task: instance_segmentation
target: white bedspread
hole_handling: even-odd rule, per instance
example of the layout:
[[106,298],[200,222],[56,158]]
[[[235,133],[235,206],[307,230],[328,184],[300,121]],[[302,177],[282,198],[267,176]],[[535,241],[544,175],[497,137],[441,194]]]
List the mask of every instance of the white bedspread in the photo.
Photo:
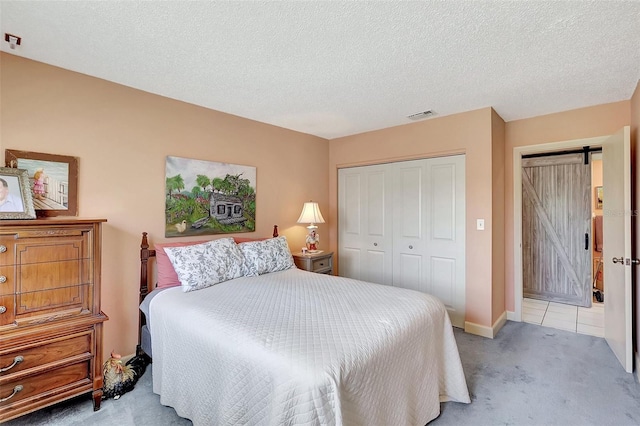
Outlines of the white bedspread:
[[255,424],[260,425],[423,425],[439,415],[439,401],[469,402],[469,396],[449,317],[442,303],[434,297],[413,291],[292,269],[255,277],[244,277],[185,294],[178,288],[166,290],[152,300],[150,308],[153,355],[153,391],[161,395],[161,404],[174,407],[179,415],[190,419],[197,425]]

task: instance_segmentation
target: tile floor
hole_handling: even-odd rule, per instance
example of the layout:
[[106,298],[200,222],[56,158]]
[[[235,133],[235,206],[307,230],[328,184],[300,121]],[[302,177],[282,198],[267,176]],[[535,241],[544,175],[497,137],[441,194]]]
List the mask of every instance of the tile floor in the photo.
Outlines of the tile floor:
[[524,298],[522,305],[522,320],[525,322],[599,337],[604,337],[604,303],[594,302],[591,308],[585,308],[553,302]]

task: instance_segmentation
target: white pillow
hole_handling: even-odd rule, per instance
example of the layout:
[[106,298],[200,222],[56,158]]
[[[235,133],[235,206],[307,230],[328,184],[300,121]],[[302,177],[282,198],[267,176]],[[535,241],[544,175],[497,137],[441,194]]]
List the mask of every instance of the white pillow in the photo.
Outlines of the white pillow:
[[204,288],[235,278],[242,277],[244,270],[244,259],[242,254],[232,238],[223,238],[200,244],[178,247],[165,247],[165,251],[174,268],[179,279],[183,291],[187,292]]
[[245,260],[245,269],[244,274],[247,276],[254,276],[294,268],[295,264],[285,237],[281,236],[279,237],[258,241],[246,242],[237,244]]

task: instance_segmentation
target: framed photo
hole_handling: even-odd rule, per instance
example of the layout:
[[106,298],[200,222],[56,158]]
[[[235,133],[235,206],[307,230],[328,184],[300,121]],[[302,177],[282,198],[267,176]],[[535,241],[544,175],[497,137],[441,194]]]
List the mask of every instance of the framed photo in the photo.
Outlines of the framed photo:
[[256,167],[168,156],[166,160],[165,185],[165,237],[172,237],[247,232],[255,232],[256,204]]
[[596,187],[595,188],[595,209],[602,209],[603,207],[603,188],[602,186],[598,186]]
[[0,167],[0,219],[34,219],[36,216],[32,199],[27,170],[21,169]]
[[78,161],[76,157],[60,155],[5,149],[5,162],[7,167],[23,169],[27,170],[29,181],[29,186],[37,216],[77,216],[78,212],[77,187],[78,173]]

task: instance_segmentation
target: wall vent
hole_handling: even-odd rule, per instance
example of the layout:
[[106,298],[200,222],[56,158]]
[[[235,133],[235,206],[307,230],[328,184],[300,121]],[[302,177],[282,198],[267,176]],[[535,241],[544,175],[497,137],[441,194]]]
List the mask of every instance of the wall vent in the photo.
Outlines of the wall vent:
[[432,117],[436,113],[432,110],[429,110],[425,111],[409,115],[407,118],[414,121]]

